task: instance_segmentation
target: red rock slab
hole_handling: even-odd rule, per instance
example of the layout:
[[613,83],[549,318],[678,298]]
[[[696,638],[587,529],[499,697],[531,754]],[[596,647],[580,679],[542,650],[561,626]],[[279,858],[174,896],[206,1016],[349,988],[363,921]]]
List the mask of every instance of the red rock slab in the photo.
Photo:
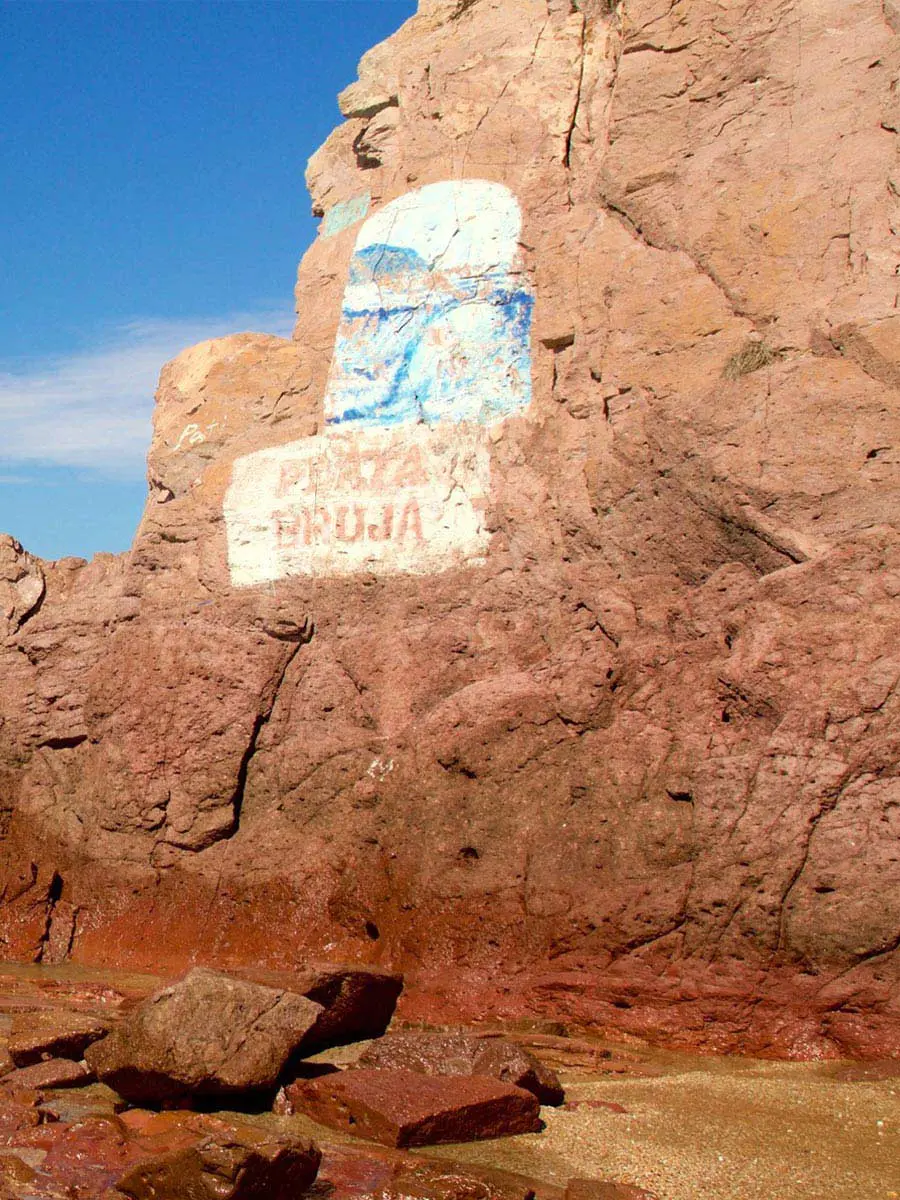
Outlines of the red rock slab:
[[316,1187],[328,1188],[329,1200],[389,1200],[406,1196],[413,1200],[535,1200],[563,1200],[563,1190],[513,1173],[472,1164],[463,1164],[441,1159],[422,1159],[394,1149],[365,1145],[323,1143],[323,1156]]
[[66,1195],[89,1198],[103,1196],[105,1191],[112,1188],[125,1170],[146,1155],[139,1144],[128,1137],[117,1118],[97,1117],[65,1127],[49,1126],[43,1142],[48,1150],[33,1188],[39,1196]]
[[87,1014],[60,1010],[46,1010],[33,1013],[18,1013],[13,1017],[8,1044],[9,1055],[17,1067],[27,1067],[49,1058],[62,1058],[80,1060],[89,1045],[106,1035],[108,1023]]
[[244,1126],[214,1133],[186,1148],[149,1158],[128,1169],[117,1181],[117,1189],[133,1200],[188,1200],[209,1195],[217,1200],[294,1200],[308,1189],[315,1179],[322,1156],[314,1143],[283,1134],[269,1134]]
[[23,1130],[37,1127],[41,1122],[41,1115],[34,1104],[7,1093],[0,1095],[0,1145],[9,1145],[14,1137]]
[[499,1037],[481,1038],[458,1029],[435,1033],[405,1033],[389,1034],[370,1045],[358,1061],[361,1067],[410,1070],[431,1075],[484,1075],[532,1092],[541,1104],[558,1105],[564,1100],[564,1091],[556,1074],[524,1048]]
[[63,1058],[58,1058],[39,1062],[27,1067],[17,1069],[4,1076],[2,1081],[5,1086],[15,1089],[37,1089],[79,1086],[89,1082],[93,1077],[88,1069],[81,1063]]
[[655,1194],[633,1185],[592,1179],[573,1178],[569,1180],[565,1193],[565,1200],[657,1200]]
[[537,1099],[532,1093],[484,1076],[427,1076],[409,1071],[359,1069],[296,1082],[285,1089],[285,1104],[321,1123],[390,1146],[412,1146],[469,1141],[535,1132],[542,1128]]

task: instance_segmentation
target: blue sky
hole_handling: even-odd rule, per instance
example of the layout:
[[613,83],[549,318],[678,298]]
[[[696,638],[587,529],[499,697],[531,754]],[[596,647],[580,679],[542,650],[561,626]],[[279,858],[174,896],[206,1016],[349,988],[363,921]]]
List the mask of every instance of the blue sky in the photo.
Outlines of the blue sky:
[[0,529],[48,559],[128,548],[141,511],[153,389],[160,366],[182,348],[206,337],[252,328],[286,335],[292,326],[292,292],[297,263],[316,231],[303,178],[307,159],[340,119],[334,96],[354,78],[359,56],[415,12],[413,0],[8,0],[0,5]]

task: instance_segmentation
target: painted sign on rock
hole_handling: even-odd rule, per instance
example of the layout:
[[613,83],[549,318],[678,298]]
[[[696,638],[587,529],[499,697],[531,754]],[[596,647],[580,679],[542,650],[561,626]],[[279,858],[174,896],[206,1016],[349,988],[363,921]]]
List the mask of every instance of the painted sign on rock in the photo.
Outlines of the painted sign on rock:
[[521,215],[515,198],[504,186],[479,180],[433,184],[398,198],[367,220],[360,230],[351,262],[325,400],[325,430],[323,435],[249,455],[236,461],[225,505],[231,575],[235,585],[257,584],[296,574],[431,573],[480,558],[488,546],[483,513],[490,491],[490,459],[485,428],[523,410],[531,399],[530,332],[533,296],[517,260]]

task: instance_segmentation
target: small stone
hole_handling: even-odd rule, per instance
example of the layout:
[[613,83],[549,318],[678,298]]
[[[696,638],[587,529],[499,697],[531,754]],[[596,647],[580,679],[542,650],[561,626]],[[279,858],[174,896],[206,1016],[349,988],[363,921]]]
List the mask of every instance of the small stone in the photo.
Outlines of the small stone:
[[484,1076],[431,1077],[410,1071],[353,1069],[291,1084],[285,1091],[285,1106],[289,1111],[302,1112],[320,1123],[391,1146],[412,1146],[477,1140],[536,1132],[542,1128],[537,1099],[532,1093]]

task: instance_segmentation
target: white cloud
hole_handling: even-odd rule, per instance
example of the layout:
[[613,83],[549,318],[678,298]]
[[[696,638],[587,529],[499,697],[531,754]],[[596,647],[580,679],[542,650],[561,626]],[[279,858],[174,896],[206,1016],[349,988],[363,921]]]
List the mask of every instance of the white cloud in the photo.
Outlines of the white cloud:
[[94,348],[10,372],[0,371],[0,458],[5,468],[31,463],[85,468],[109,476],[142,478],[150,439],[153,396],[161,366],[186,347],[208,338],[249,330],[289,336],[292,323],[291,313],[255,312],[192,320],[139,319],[119,328]]

